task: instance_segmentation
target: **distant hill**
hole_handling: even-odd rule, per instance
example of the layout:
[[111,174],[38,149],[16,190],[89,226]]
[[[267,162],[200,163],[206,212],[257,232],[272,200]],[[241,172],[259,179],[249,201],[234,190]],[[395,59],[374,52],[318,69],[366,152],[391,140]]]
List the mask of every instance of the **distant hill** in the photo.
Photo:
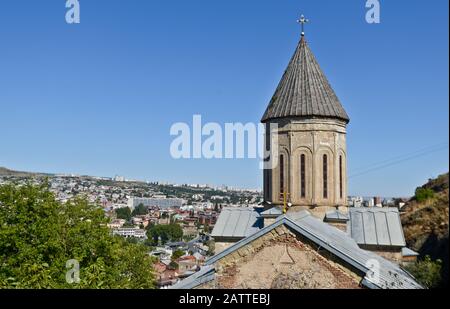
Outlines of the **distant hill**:
[[18,171],[11,170],[4,167],[0,167],[0,176],[6,176],[25,177],[46,176],[51,176],[51,174],[39,173],[26,172]]
[[424,185],[420,188],[430,189],[434,192],[434,196],[425,201],[419,202],[414,197],[402,208],[405,212],[402,216],[402,222],[406,240],[408,247],[420,253],[420,258],[426,255],[430,255],[432,259],[441,259],[443,262],[443,272],[444,284],[448,286],[449,264],[449,173],[438,176],[436,179],[431,179]]

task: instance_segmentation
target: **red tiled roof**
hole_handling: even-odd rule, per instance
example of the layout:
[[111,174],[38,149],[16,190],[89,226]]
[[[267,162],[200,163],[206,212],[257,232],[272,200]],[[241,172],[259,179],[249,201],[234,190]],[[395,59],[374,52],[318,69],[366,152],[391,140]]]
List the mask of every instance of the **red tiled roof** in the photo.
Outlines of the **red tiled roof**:
[[180,258],[176,260],[178,261],[184,261],[191,260],[195,261],[196,259],[194,256],[190,255],[188,256],[180,257]]

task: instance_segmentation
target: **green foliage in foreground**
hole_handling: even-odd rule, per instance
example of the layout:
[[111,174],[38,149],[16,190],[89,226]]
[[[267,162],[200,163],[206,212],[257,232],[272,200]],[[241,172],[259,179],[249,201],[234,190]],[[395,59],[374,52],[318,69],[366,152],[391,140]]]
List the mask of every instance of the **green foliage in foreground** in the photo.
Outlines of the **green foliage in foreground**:
[[[108,221],[102,209],[88,203],[85,199],[79,198],[66,203],[56,201],[54,195],[48,190],[46,185],[40,186],[27,185],[23,186],[6,185],[0,187],[0,288],[154,288],[154,278],[151,260],[144,245],[129,243],[119,237],[112,236],[106,225]],[[66,282],[66,262],[72,259],[79,261],[80,269],[80,282],[71,284]]]
[[430,257],[426,256],[424,260],[419,261],[407,267],[407,270],[415,277],[417,281],[423,285],[428,288],[434,288],[438,287],[441,283],[441,275],[442,261],[440,260],[432,261]]
[[419,188],[416,189],[415,194],[415,198],[418,202],[422,202],[427,200],[433,198],[435,194],[433,190],[432,189],[419,187]]

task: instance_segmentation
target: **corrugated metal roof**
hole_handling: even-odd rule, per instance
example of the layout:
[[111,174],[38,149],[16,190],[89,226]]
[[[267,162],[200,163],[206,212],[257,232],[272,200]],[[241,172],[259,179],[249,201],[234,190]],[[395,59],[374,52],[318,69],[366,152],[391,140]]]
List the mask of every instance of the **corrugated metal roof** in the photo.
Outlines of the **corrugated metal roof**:
[[348,221],[349,219],[348,215],[343,213],[338,210],[334,210],[334,211],[327,212],[325,215],[325,220],[328,221]]
[[413,256],[417,256],[420,254],[406,247],[405,247],[403,248],[402,249],[402,256],[404,257]]
[[277,206],[276,206],[262,212],[261,215],[263,217],[274,217],[278,216],[283,215],[283,211],[281,207]]
[[218,219],[211,234],[212,237],[219,237],[242,238],[250,235],[258,231],[262,226],[262,221],[259,212],[253,208],[231,208],[224,208],[220,214]]
[[347,226],[349,233],[354,240],[360,245],[387,246],[392,246],[403,247],[406,245],[400,218],[399,213],[397,208],[379,208],[375,207],[371,208],[358,208],[349,208],[349,222]]
[[311,51],[307,44],[306,39],[302,36],[297,48],[288,66],[262,119],[262,123],[274,119],[288,117],[315,117],[336,118],[349,123],[349,118]]
[[208,266],[203,266],[200,270],[192,275],[170,287],[170,289],[191,289],[196,287],[202,284],[210,281],[214,279],[215,275],[215,267],[212,265],[206,265]]
[[[363,279],[361,283],[370,288],[396,289],[403,288],[407,289],[416,288],[422,288],[411,275],[403,270],[396,264],[383,258],[375,253],[361,249],[355,241],[346,233],[330,225],[319,220],[306,211],[302,211],[297,213],[289,213],[278,218],[273,224],[262,229],[258,232],[240,241],[211,258],[206,263],[206,265],[212,265],[219,260],[283,224],[291,228],[297,232],[351,265],[361,272]],[[379,267],[378,280],[374,280],[371,265],[378,264]]]

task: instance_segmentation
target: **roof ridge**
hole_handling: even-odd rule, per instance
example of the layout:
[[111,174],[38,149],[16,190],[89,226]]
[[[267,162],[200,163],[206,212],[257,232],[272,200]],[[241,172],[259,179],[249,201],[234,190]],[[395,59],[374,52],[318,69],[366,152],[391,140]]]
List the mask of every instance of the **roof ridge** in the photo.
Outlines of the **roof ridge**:
[[[390,231],[389,224],[388,220],[386,215],[384,215],[384,218],[386,222],[387,232],[389,239],[390,244],[392,244],[393,243]],[[375,214],[374,217],[375,219]]]
[[[372,252],[361,249],[351,237],[342,231],[315,218],[307,211],[306,215],[301,218],[294,219],[288,215],[283,215],[272,224],[245,238],[212,257],[207,260],[205,265],[213,267],[216,262],[220,260],[259,238],[268,233],[272,230],[282,225],[286,225],[287,227],[296,231],[307,238],[357,269],[361,272],[362,279],[361,283],[370,288],[422,288],[419,284],[396,264]],[[370,263],[373,259],[382,264],[379,275],[380,281],[376,282],[372,281],[370,274],[371,270]]]

